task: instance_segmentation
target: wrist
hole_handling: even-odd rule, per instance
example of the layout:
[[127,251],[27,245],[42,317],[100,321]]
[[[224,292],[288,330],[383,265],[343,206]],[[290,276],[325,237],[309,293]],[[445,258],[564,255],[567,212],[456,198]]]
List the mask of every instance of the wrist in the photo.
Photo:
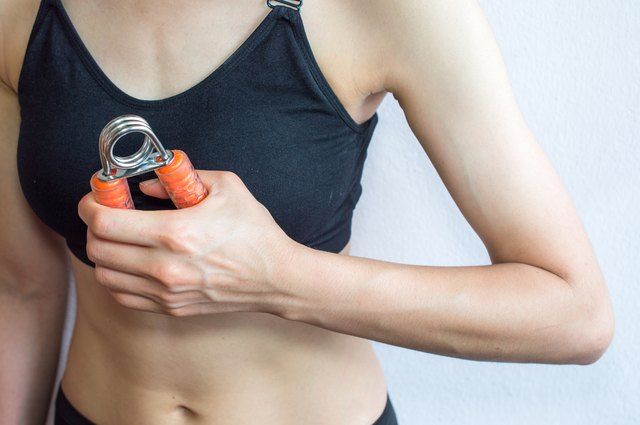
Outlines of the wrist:
[[302,286],[304,274],[299,272],[306,269],[305,265],[306,257],[314,250],[289,238],[287,240],[276,249],[274,251],[274,257],[270,272],[268,279],[269,286],[275,289],[276,296],[271,307],[271,312],[279,317],[294,321],[295,312],[299,310],[303,298],[300,290]]

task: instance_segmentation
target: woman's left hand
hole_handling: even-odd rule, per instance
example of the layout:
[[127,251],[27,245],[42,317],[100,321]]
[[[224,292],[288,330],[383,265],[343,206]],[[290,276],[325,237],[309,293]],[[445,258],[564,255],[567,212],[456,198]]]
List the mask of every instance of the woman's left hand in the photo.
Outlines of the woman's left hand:
[[[95,264],[96,280],[105,287],[121,305],[134,309],[177,316],[186,316],[212,313],[250,311],[278,314],[280,304],[287,296],[286,290],[278,286],[278,268],[285,264],[296,243],[279,227],[265,207],[256,200],[238,176],[232,172],[196,170],[210,194],[198,204],[187,209],[151,211],[116,209],[103,206],[96,202],[91,192],[84,196],[78,204],[78,213],[87,226],[87,255]],[[167,192],[156,179],[139,184],[145,194],[161,198],[168,198]]]

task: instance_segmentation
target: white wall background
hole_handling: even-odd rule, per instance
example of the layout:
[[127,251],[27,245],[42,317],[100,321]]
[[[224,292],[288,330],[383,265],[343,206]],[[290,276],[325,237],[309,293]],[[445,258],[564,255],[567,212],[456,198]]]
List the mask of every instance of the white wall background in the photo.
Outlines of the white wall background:
[[[640,0],[525,1],[480,0],[501,48],[521,108],[534,134],[562,177],[577,206],[603,268],[614,303],[617,328],[611,347],[597,363],[587,366],[495,363],[455,359],[374,343],[386,373],[390,393],[401,425],[462,424],[640,424],[640,326],[637,313],[640,296],[636,267],[640,261],[640,225],[638,221],[640,145]],[[352,254],[405,263],[436,265],[489,264],[489,260],[483,245],[460,213],[406,123],[402,111],[390,94],[380,108],[380,121],[370,147],[363,182],[364,193],[356,210]],[[65,359],[76,294],[72,292],[61,366]]]

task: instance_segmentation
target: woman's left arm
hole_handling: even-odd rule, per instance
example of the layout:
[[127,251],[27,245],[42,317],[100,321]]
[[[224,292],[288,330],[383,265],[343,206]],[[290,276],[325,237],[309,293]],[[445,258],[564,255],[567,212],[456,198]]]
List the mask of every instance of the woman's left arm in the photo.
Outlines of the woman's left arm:
[[[500,54],[480,7],[474,0],[395,0],[391,14],[385,2],[375,0],[368,9],[369,18],[380,21],[375,25],[384,62],[380,67],[387,88],[399,102],[411,126],[459,208],[488,249],[492,264],[484,266],[450,267],[407,265],[330,253],[308,248],[289,239],[233,172],[199,171],[211,194],[197,206],[177,211],[114,210],[97,204],[89,192],[80,202],[79,214],[88,225],[87,256],[96,263],[96,277],[124,307],[178,316],[240,311],[262,311],[347,334],[432,353],[468,359],[516,362],[590,364],[602,356],[613,336],[614,317],[605,281],[581,221],[559,178],[533,136],[517,106]],[[152,184],[141,189],[149,195],[167,197],[161,186]]]
[[329,254],[306,248],[298,248],[281,277],[299,294],[284,311],[284,317],[383,342],[454,357],[501,361],[590,364],[605,352],[613,336],[614,318],[606,284],[576,210],[562,183],[528,127],[516,103],[499,49],[478,3],[474,0],[412,0],[393,2],[392,13],[384,6],[369,12],[372,20],[378,19],[379,44],[383,50],[385,87],[397,98],[412,129],[463,214],[484,243],[491,258],[492,265],[460,267],[410,266]]

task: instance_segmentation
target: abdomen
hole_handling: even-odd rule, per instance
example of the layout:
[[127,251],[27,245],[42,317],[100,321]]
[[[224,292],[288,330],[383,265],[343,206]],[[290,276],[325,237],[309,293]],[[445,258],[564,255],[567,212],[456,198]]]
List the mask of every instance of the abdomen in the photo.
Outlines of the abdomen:
[[[190,423],[191,419],[208,423],[251,423],[257,420],[264,424],[311,423],[357,423],[368,410],[373,417],[384,404],[386,388],[382,371],[369,341],[302,323],[288,320],[266,313],[225,313],[183,317],[176,317],[129,309],[118,304],[93,276],[93,269],[72,256],[77,290],[77,317],[62,385],[66,395],[78,410],[97,423]],[[354,422],[344,421],[353,416]]]

